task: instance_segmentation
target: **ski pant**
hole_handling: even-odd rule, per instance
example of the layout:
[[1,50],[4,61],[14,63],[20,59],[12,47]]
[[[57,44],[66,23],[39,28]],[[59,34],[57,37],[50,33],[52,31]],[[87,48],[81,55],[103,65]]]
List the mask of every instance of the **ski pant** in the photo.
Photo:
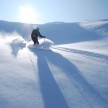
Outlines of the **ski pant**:
[[39,44],[38,37],[32,37],[32,39],[34,43],[34,45],[37,44]]

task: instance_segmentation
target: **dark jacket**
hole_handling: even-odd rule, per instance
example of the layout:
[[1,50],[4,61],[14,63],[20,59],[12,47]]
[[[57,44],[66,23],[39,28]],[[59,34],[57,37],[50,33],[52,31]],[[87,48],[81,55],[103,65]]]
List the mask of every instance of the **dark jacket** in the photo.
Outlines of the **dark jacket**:
[[44,38],[45,37],[41,35],[39,31],[40,30],[34,29],[33,30],[31,34],[32,39],[33,38],[37,38],[40,37]]

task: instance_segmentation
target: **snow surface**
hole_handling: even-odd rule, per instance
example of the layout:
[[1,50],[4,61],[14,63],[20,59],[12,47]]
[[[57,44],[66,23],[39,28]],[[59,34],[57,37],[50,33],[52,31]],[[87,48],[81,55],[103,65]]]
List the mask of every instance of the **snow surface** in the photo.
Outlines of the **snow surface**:
[[[108,37],[105,33],[105,38],[103,33],[97,34],[96,33],[96,37],[99,35],[99,39],[92,37],[92,41],[87,40],[82,42],[83,41],[77,42],[64,44],[54,45],[52,40],[46,39],[40,39],[39,41],[41,45],[39,46],[34,46],[32,42],[27,42],[23,37],[16,33],[8,34],[10,33],[0,33],[0,108],[108,108]],[[79,23],[80,26],[88,30],[88,36],[93,27],[103,26],[103,24],[108,24],[101,20],[102,21],[90,21],[88,25],[88,21]],[[66,38],[62,38],[66,43]],[[44,48],[39,50],[39,47]],[[104,38],[100,38],[101,35]],[[48,50],[42,50],[46,48]],[[87,30],[86,33],[87,35]]]

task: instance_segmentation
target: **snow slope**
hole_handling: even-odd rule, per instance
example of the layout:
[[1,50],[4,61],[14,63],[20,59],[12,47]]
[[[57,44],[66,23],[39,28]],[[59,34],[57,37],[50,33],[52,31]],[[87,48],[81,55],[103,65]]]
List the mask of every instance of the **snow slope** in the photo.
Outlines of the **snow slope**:
[[[66,37],[62,38],[63,41],[58,43],[54,45],[49,48],[53,41],[46,39],[44,44],[44,40],[39,40],[42,46],[47,46],[47,50],[39,49],[38,47],[31,45],[31,43],[26,41],[23,37],[16,33],[11,34],[5,33],[6,34],[1,33],[0,36],[0,94],[0,108],[108,108],[108,82],[107,84],[108,78],[108,40],[107,29],[106,24],[107,26],[107,20],[103,20],[99,21],[86,21],[77,23],[82,29],[82,31],[76,28],[76,32],[79,32],[79,35],[85,28],[86,32],[85,36],[87,35],[91,37],[90,32],[97,34],[90,38],[86,38],[80,39],[84,36],[79,36],[79,41],[73,42],[67,40],[76,39],[72,37],[66,40]],[[54,37],[51,38],[54,39]]]

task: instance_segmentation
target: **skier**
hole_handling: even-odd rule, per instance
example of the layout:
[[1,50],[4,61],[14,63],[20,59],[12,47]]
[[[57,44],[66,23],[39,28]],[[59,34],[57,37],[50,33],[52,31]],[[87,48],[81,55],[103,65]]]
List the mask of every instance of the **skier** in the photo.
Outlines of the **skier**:
[[37,44],[39,45],[38,37],[45,38],[47,36],[43,36],[40,34],[39,27],[38,27],[34,29],[33,30],[31,34],[31,37],[34,43],[34,45]]

